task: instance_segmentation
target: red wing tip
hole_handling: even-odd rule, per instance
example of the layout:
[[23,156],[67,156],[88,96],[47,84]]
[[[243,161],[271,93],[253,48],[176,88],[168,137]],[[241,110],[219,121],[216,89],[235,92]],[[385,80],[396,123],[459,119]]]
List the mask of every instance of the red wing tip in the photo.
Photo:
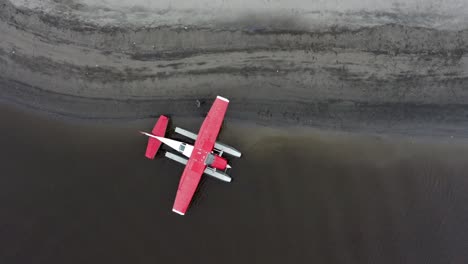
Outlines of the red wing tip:
[[185,214],[175,209],[172,209],[172,211],[180,215],[184,215]]
[[145,153],[145,157],[149,159],[153,159],[155,158],[150,155],[146,155]]
[[222,100],[226,102],[228,102],[230,101],[226,98],[219,96],[217,96],[217,98]]

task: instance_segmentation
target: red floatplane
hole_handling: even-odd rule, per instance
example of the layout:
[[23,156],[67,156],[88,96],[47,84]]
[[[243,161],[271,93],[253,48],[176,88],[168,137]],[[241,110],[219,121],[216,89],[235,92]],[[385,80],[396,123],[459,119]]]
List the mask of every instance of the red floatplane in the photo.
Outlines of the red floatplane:
[[230,100],[220,96],[217,96],[200,129],[198,135],[186,130],[176,127],[175,132],[190,139],[195,140],[194,145],[164,137],[166,132],[169,118],[161,114],[151,133],[140,132],[149,137],[145,156],[153,160],[162,143],[163,143],[184,156],[177,155],[171,152],[165,152],[165,157],[169,158],[185,165],[179,184],[172,211],[181,215],[185,214],[200,181],[202,175],[205,174],[226,182],[231,182],[231,177],[225,172],[231,168],[227,160],[221,155],[228,154],[234,157],[240,157],[241,153],[232,147],[223,144],[216,141],[218,135]]

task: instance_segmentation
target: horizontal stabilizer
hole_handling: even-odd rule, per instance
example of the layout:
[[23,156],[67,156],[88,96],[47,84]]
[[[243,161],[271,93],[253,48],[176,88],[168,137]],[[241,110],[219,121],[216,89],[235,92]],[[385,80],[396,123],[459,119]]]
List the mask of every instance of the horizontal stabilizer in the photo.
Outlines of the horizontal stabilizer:
[[[164,137],[167,128],[168,122],[169,120],[167,116],[161,115],[159,118],[152,131],[152,134],[156,136]],[[149,136],[145,156],[150,159],[154,159],[155,156],[161,145],[161,141],[155,138]]]

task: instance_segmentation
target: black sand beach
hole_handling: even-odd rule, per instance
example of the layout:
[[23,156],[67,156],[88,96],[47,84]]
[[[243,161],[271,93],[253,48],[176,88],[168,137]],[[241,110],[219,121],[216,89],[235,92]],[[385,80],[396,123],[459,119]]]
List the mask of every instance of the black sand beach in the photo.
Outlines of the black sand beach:
[[[327,10],[306,3],[301,9],[280,12],[255,8],[248,10],[181,7],[161,8],[137,2],[129,9],[122,0],[105,7],[90,0],[29,2],[0,0],[0,119],[2,123],[0,195],[0,263],[221,263],[465,263],[467,238],[467,163],[467,66],[468,34],[463,1],[453,1],[451,9],[447,4],[416,5],[394,1],[390,8],[383,3],[366,6],[358,1],[342,10],[331,3]],[[183,167],[167,159],[146,160],[143,155],[146,140],[137,130],[150,130],[157,116],[168,113],[175,125],[196,131],[217,94],[231,99],[220,140],[241,150],[244,157],[233,161],[232,184],[226,184],[204,177],[187,216],[181,217],[170,211]]]
[[[205,114],[210,103],[203,104],[198,111],[193,108],[196,100],[209,101],[219,94],[232,99],[228,118],[270,125],[301,125],[344,131],[421,135],[462,136],[466,135],[468,106],[466,52],[468,48],[468,30],[449,30],[435,25],[452,23],[457,17],[439,18],[433,27],[424,27],[418,14],[407,16],[405,20],[398,16],[372,26],[346,23],[316,28],[317,24],[298,15],[255,14],[249,17],[240,16],[226,24],[216,20],[210,22],[188,25],[181,23],[163,24],[161,15],[155,16],[152,26],[133,24],[125,20],[117,24],[94,24],[76,14],[92,13],[91,9],[80,5],[49,3],[52,10],[19,8],[7,1],[2,0],[0,12],[0,33],[2,37],[0,44],[0,98],[4,101],[66,116],[87,119],[132,119],[154,116],[161,112],[190,117]],[[343,13],[343,16],[364,19],[372,15]],[[425,15],[425,23],[431,23],[435,15]],[[193,15],[201,19],[206,17],[194,11]],[[458,27],[464,27],[463,22],[458,22]]]

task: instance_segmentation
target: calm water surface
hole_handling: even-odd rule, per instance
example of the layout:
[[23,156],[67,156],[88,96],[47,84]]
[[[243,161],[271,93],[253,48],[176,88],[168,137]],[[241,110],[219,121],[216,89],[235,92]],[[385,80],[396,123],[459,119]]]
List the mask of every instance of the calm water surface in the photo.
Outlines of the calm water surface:
[[[446,143],[400,141],[371,137],[348,136],[295,130],[285,131],[227,124],[220,138],[243,151],[243,159],[233,160],[233,183],[227,184],[205,177],[185,218],[172,213],[171,209],[182,167],[176,163],[162,158],[152,161],[144,159],[145,138],[136,132],[140,129],[151,130],[152,120],[140,121],[121,125],[109,124],[74,124],[0,107],[0,118],[2,125],[0,191],[0,263],[466,263],[468,255],[468,146],[463,143]],[[196,130],[202,119],[185,123],[186,128]]]

